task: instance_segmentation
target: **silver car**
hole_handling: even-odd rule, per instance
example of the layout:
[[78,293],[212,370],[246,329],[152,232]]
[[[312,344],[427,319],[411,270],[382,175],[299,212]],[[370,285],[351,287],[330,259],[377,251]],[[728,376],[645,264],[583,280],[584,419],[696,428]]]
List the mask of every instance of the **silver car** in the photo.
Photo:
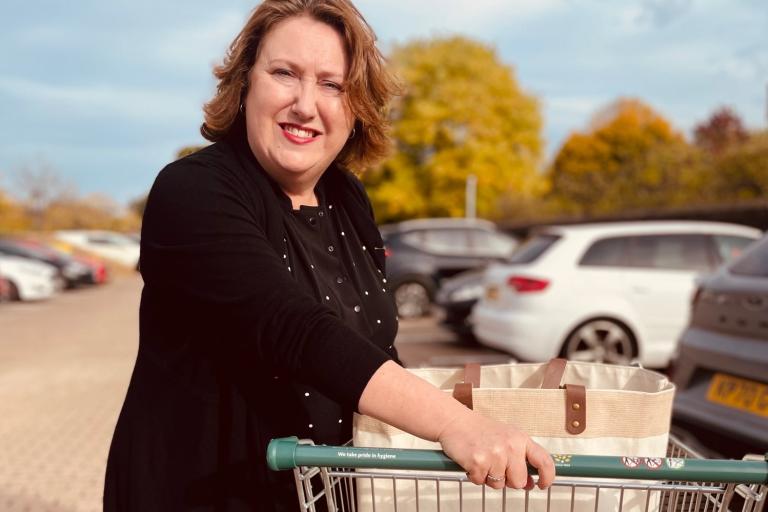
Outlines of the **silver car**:
[[701,280],[693,300],[690,323],[681,336],[674,373],[674,380],[678,388],[674,406],[674,419],[722,436],[723,444],[738,442],[753,450],[768,451],[768,235],[751,246],[742,254],[710,276]]

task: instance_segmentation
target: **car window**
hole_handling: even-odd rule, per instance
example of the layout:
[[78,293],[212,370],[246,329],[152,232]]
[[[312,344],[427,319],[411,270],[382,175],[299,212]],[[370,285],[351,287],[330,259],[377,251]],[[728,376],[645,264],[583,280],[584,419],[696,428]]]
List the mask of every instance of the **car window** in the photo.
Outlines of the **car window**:
[[760,277],[768,277],[768,239],[763,239],[763,241],[748,251],[730,267],[730,272],[738,275]]
[[523,264],[532,263],[539,258],[551,248],[560,237],[559,235],[549,234],[538,234],[531,237],[521,244],[509,257],[508,262],[514,264]]
[[111,239],[103,237],[92,236],[87,239],[88,243],[98,245],[116,245],[115,241]]
[[586,251],[579,264],[585,266],[628,266],[627,256],[626,258],[627,237],[613,237],[595,241]]
[[435,229],[433,230],[423,230],[407,233],[402,236],[402,240],[409,244],[429,252],[439,254],[467,254],[469,250],[469,237],[467,231],[459,229]]
[[740,236],[724,235],[714,235],[713,238],[721,261],[726,262],[732,261],[743,253],[744,249],[755,241],[754,239]]
[[628,256],[630,265],[635,267],[676,270],[708,270],[714,268],[714,263],[710,249],[710,244],[706,235],[694,234],[674,234],[670,235],[651,235],[630,237]]
[[473,230],[467,233],[469,242],[468,253],[474,255],[496,257],[505,257],[509,256],[516,244],[514,239],[502,233],[497,233],[489,231]]

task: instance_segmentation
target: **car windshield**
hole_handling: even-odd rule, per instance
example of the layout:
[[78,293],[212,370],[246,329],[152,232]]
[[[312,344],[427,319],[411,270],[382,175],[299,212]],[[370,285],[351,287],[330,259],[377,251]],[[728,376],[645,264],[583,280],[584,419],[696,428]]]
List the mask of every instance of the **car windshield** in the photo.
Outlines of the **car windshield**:
[[737,275],[760,277],[768,277],[768,237],[748,251],[730,267],[730,272]]
[[532,263],[543,255],[556,241],[560,239],[559,235],[548,233],[540,233],[529,238],[518,247],[508,258],[507,262],[513,264],[523,264]]

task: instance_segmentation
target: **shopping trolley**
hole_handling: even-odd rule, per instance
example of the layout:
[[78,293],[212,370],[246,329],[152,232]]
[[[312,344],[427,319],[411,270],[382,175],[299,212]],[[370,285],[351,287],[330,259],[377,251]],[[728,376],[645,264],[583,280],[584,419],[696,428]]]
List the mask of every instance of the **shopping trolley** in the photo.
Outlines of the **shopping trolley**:
[[344,446],[319,446],[293,437],[272,440],[269,444],[267,462],[272,470],[293,469],[301,512],[319,510],[361,512],[418,511],[509,511],[528,510],[565,511],[592,510],[688,512],[699,511],[730,511],[759,512],[764,509],[768,493],[768,455],[750,456],[738,461],[705,459],[675,438],[671,436],[667,458],[655,458],[572,455],[553,455],[557,477],[553,486],[547,490],[496,490],[471,483],[460,467],[440,451],[367,448]]

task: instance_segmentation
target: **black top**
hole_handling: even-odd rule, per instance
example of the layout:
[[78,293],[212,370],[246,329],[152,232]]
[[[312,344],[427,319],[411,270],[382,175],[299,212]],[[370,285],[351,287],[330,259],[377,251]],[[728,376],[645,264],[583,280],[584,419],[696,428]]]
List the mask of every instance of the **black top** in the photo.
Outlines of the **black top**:
[[395,308],[384,278],[383,247],[364,188],[352,174],[333,166],[326,171],[315,190],[321,205],[293,210],[289,199],[251,156],[241,124],[225,140],[167,166],[156,178],[148,199],[142,229],[141,271],[145,282],[140,309],[140,340],[136,365],[110,448],[105,485],[104,510],[296,510],[297,501],[291,472],[272,473],[265,465],[266,445],[271,438],[292,435],[313,438],[317,443],[340,444],[351,437],[351,415],[370,376],[388,359],[398,360],[392,345],[397,329]]

